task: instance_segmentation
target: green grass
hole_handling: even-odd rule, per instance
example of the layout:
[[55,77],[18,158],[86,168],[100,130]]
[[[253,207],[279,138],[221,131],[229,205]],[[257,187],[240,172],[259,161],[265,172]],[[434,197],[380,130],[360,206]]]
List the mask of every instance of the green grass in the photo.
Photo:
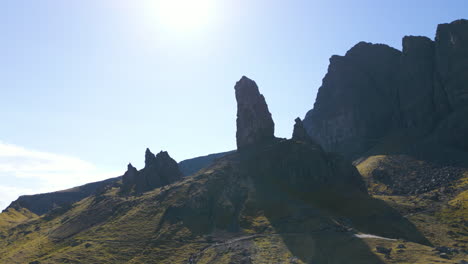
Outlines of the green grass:
[[[325,154],[297,143],[287,142],[272,147],[273,156],[266,156],[264,160],[257,158],[246,164],[242,157],[234,155],[224,158],[211,167],[180,182],[136,196],[122,196],[117,188],[111,188],[98,195],[85,198],[69,207],[41,217],[13,211],[0,214],[0,231],[4,238],[0,240],[0,263],[28,263],[35,260],[45,263],[186,263],[192,255],[199,254],[199,263],[237,263],[248,256],[253,263],[291,262],[302,263],[316,262],[321,263],[413,263],[418,258],[433,262],[434,254],[430,248],[421,244],[407,242],[410,246],[397,262],[385,259],[375,252],[375,243],[387,243],[386,240],[370,240],[353,237],[354,232],[372,233],[376,235],[402,237],[415,242],[423,242],[410,224],[396,213],[400,207],[411,208],[412,201],[397,198],[391,206],[390,197],[378,197],[374,199],[360,191],[343,188],[346,184],[338,188],[320,182],[328,177],[342,177],[336,182],[345,181],[355,174],[340,175],[345,172],[352,173],[352,169],[327,162]],[[313,171],[311,183],[300,179],[302,168],[307,168]],[[304,193],[304,183],[315,187],[314,191]],[[253,235],[261,235],[248,239],[227,243],[234,239]],[[300,184],[287,182],[289,175],[294,175]],[[451,206],[455,206],[464,195],[454,198]],[[353,228],[351,232],[345,231],[347,227]]]

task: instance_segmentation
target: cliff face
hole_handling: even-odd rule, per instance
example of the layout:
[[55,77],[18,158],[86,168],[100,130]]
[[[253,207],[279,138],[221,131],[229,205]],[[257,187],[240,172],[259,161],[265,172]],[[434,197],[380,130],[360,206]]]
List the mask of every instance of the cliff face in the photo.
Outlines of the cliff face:
[[368,148],[374,140],[386,132],[396,123],[397,115],[396,107],[398,95],[392,84],[396,82],[396,74],[401,54],[398,50],[389,47],[385,45],[377,45],[361,42],[348,51],[345,56],[332,56],[327,74],[323,80],[323,84],[318,93],[314,109],[308,113],[304,121],[304,125],[311,136],[328,151],[345,152],[349,151],[354,152],[361,152]]
[[430,134],[433,141],[444,142],[451,147],[468,150],[468,140],[461,135],[468,134],[468,123],[462,116],[466,116],[468,101],[468,20],[460,20],[447,24],[439,25],[435,41],[425,37],[408,36],[403,39],[403,48],[402,52],[381,44],[360,43],[347,52],[345,56],[332,56],[328,71],[319,90],[314,108],[307,113],[304,124],[309,134],[327,150],[340,152],[351,158],[356,158],[377,144],[381,139],[398,130],[410,130],[417,135],[424,136]]
[[[243,92],[255,96],[236,96],[237,102],[242,111],[238,111],[238,120],[249,121],[237,123],[241,134],[238,151],[218,159],[208,168],[178,181],[180,173],[174,160],[165,152],[154,155],[147,149],[145,167],[139,171],[130,164],[122,179],[122,183],[104,189],[60,211],[24,222],[12,228],[0,229],[0,263],[222,263],[383,263],[375,253],[373,241],[357,236],[361,232],[392,238],[403,238],[427,252],[429,242],[404,217],[384,203],[369,196],[364,183],[356,168],[339,156],[326,152],[308,136],[300,120],[296,120],[292,139],[273,139],[273,121],[257,86],[246,86]],[[137,194],[144,191],[145,195],[124,195]]]

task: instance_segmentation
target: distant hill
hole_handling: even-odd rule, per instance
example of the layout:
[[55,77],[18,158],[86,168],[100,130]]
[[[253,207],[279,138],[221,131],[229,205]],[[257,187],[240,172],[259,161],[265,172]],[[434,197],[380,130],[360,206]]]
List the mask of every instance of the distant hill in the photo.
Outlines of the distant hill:
[[215,160],[225,156],[234,152],[236,151],[229,151],[227,152],[217,153],[204,156],[197,157],[195,158],[189,159],[179,162],[179,167],[185,177],[193,174],[197,172],[201,169],[206,167],[212,164]]
[[104,187],[112,185],[121,178],[117,177],[101,181],[87,184],[69,189],[55,192],[41,194],[20,196],[20,197],[9,205],[4,211],[8,211],[9,208],[19,210],[24,208],[39,216],[49,212],[54,209],[65,206],[69,206],[69,205],[93,194]]
[[[94,194],[107,186],[111,186],[122,180],[122,176],[113,178],[102,181],[91,183],[65,190],[55,192],[40,194],[19,196],[20,197],[9,205],[8,208],[19,209],[23,208],[27,209],[33,213],[38,215],[42,215],[60,207],[68,206],[89,196]],[[186,160],[180,162],[179,167],[184,176],[191,175],[203,168],[204,168],[212,164],[215,160],[233,152],[233,151],[228,152],[218,153]]]

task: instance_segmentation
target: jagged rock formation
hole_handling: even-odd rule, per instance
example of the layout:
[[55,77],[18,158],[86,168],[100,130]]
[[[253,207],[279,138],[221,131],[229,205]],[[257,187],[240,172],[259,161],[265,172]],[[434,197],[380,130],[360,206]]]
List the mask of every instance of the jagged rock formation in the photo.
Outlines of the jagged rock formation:
[[[120,176],[102,181],[91,183],[65,190],[55,192],[32,195],[25,195],[20,197],[9,205],[5,211],[11,208],[17,210],[26,209],[37,215],[42,215],[61,207],[66,207],[82,199],[101,191],[104,188],[115,185],[124,177]],[[212,164],[215,160],[233,152],[234,151],[218,153],[208,155],[203,157],[199,157],[185,160],[179,163],[179,167],[184,176],[188,176]],[[124,183],[125,186],[128,179]],[[129,171],[132,171],[129,166]]]
[[458,20],[448,24],[442,24],[438,26],[435,42],[436,72],[440,86],[445,92],[451,109],[463,108],[468,105],[468,24],[468,20]]
[[130,162],[127,167],[127,170],[122,177],[122,181],[124,186],[130,186],[134,183],[136,182],[136,178],[138,173],[138,171]]
[[330,60],[330,66],[321,86],[313,109],[307,113],[304,124],[309,134],[328,151],[340,152],[351,158],[355,158],[372,148],[388,135],[403,130],[420,138],[430,135],[434,144],[442,142],[453,148],[468,150],[468,140],[466,136],[468,129],[466,118],[468,103],[468,20],[460,20],[447,24],[439,25],[435,41],[425,37],[408,36],[403,39],[403,52],[384,45],[361,42],[347,52],[345,56],[333,56]]
[[374,45],[369,43],[361,42],[348,51],[345,56],[331,56],[328,73],[323,80],[323,84],[318,93],[316,102],[313,110],[309,112],[304,120],[304,125],[312,137],[328,151],[344,152],[348,149],[359,152],[363,151],[368,148],[372,141],[378,138],[392,127],[396,120],[396,110],[394,106],[398,95],[394,88],[400,56],[400,52],[385,45]]
[[[384,242],[389,240],[375,238],[371,240],[357,236],[360,231],[386,237],[407,239],[416,248],[415,252],[430,252],[429,243],[407,220],[383,202],[370,197],[356,168],[338,155],[327,153],[319,145],[309,142],[298,119],[293,140],[273,139],[273,134],[247,134],[252,136],[241,142],[242,150],[224,156],[207,169],[164,188],[150,189],[158,185],[172,182],[179,178],[177,165],[165,151],[155,156],[147,149],[145,168],[138,172],[130,163],[123,178],[122,189],[134,192],[148,191],[143,195],[117,195],[116,188],[109,188],[82,200],[66,210],[0,230],[0,263],[27,263],[31,262],[50,263],[64,262],[97,263],[270,263],[274,262],[287,263],[383,263],[373,250],[375,241]],[[272,122],[265,122],[265,116],[246,111],[251,114],[248,124],[265,124],[272,129]],[[238,127],[258,133],[258,125]],[[259,144],[267,140],[271,144]]]
[[171,184],[181,179],[183,176],[179,169],[176,161],[171,158],[167,152],[162,151],[155,155],[148,149],[146,149],[145,156],[145,167],[139,171],[130,164],[129,163],[128,168],[123,176],[122,183],[123,181],[122,192],[128,192],[141,193],[152,190],[156,188]]
[[294,140],[308,142],[313,142],[311,138],[304,127],[302,120],[300,118],[296,118],[293,130],[292,139]]
[[255,144],[271,141],[274,139],[274,123],[263,95],[259,93],[258,87],[256,83],[248,78],[244,76],[235,84],[235,92],[237,103],[237,128],[236,137],[238,150]]

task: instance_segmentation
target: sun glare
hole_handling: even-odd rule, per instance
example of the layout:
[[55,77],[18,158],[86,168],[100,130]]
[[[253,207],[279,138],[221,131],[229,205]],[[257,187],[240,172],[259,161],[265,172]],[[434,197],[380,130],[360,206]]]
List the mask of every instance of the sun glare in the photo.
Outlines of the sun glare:
[[153,14],[154,21],[160,25],[166,27],[166,30],[172,30],[188,31],[199,30],[207,26],[212,19],[214,14],[215,0],[150,0],[150,10]]

